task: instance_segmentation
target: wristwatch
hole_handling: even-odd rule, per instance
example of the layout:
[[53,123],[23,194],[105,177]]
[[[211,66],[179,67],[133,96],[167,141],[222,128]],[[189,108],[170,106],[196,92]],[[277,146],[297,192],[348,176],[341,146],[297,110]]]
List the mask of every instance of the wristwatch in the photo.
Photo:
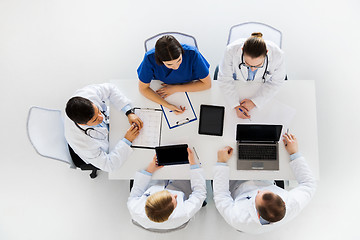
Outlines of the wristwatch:
[[135,112],[136,111],[132,108],[128,110],[125,114],[127,116],[132,113],[134,114]]

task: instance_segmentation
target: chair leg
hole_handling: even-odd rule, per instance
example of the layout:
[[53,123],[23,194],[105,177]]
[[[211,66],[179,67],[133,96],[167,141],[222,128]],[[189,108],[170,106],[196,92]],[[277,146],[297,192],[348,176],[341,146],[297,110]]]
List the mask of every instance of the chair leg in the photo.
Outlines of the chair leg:
[[97,169],[93,169],[91,174],[90,175],[90,176],[92,179],[97,177]]
[[281,187],[279,188],[285,189],[285,184],[283,180],[275,180],[275,182],[276,186]]
[[134,183],[134,179],[130,179],[130,193],[131,191]]

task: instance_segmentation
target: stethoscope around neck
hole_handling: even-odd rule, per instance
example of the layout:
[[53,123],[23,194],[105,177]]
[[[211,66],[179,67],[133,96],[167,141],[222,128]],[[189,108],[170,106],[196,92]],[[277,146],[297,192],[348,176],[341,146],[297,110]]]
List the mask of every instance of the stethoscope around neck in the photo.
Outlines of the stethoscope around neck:
[[[74,122],[77,127],[81,130],[88,136],[95,139],[99,140],[103,140],[107,139],[107,136],[103,133],[91,127],[84,129],[81,127],[75,122]],[[107,121],[109,117],[104,113],[106,112],[101,111],[104,116],[106,121]]]
[[[264,72],[262,77],[263,81],[264,84],[265,82],[265,74],[267,74],[268,64],[268,57],[266,53],[265,57],[265,61],[266,63]],[[245,78],[241,70],[241,66],[244,65],[246,68],[246,64],[245,64],[243,59],[244,55],[244,53],[242,53],[241,58],[241,63],[239,65],[240,72],[242,75],[244,79],[248,79],[247,77]]]

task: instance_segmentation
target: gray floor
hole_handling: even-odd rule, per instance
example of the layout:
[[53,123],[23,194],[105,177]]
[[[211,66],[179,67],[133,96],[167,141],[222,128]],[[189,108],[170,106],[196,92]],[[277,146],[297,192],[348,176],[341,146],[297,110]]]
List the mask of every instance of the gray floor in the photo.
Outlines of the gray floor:
[[[114,0],[96,1],[0,0],[0,65],[2,128],[0,140],[2,170],[0,177],[0,239],[110,239],[264,239],[360,239],[360,234],[356,227],[358,216],[360,212],[358,182],[359,161],[358,157],[359,115],[359,77],[358,68],[360,52],[359,43],[360,1],[309,1],[230,1],[142,1]],[[128,78],[136,80],[136,70],[144,55],[143,40],[159,32],[168,31],[180,31],[193,35],[197,38],[200,50],[210,63],[212,72],[222,56],[230,26],[246,21],[261,21],[282,30],[289,79],[311,79],[316,80],[318,132],[319,139],[320,179],[318,190],[312,202],[295,220],[278,230],[262,236],[253,236],[239,233],[226,224],[215,209],[210,193],[208,206],[200,211],[185,230],[168,234],[151,234],[131,225],[126,206],[128,183],[124,181],[109,181],[106,173],[102,172],[97,179],[91,180],[87,173],[68,169],[64,164],[37,156],[27,138],[25,128],[28,107],[35,105],[63,110],[66,101],[75,90],[87,84],[104,82],[114,79]]]

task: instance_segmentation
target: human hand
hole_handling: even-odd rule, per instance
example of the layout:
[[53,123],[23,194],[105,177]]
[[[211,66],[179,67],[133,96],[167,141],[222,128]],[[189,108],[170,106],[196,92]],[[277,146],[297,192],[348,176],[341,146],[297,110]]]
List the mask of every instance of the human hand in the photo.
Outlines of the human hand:
[[138,136],[139,132],[139,128],[134,122],[127,131],[127,132],[124,137],[125,138],[129,141],[131,142]]
[[197,164],[195,160],[193,151],[189,148],[187,148],[188,156],[188,158],[190,165],[194,165]]
[[222,149],[218,150],[218,162],[226,163],[229,160],[233,153],[233,148],[229,147],[231,146],[227,146]]
[[187,109],[184,107],[180,106],[180,108],[178,108],[175,106],[171,104],[167,107],[169,109],[177,115],[181,114]]
[[256,105],[254,104],[252,100],[249,99],[245,99],[241,101],[240,104],[243,108],[245,108],[248,112],[252,110]]
[[134,124],[132,123],[136,124],[139,129],[141,129],[143,127],[143,123],[141,119],[135,114],[134,113],[130,113],[128,116],[128,120],[130,124]]
[[165,166],[159,166],[157,160],[156,153],[155,156],[154,156],[152,161],[149,164],[146,170],[147,172],[152,173]]
[[283,135],[283,141],[285,145],[285,147],[288,153],[291,155],[297,152],[298,152],[298,143],[296,138],[295,135],[286,133],[286,134]]
[[164,83],[160,85],[164,86],[163,87],[157,90],[156,93],[160,95],[163,98],[165,98],[171,95],[176,92],[177,92],[177,86],[175,85],[169,85]]
[[239,118],[245,119],[249,119],[251,117],[246,109],[240,105],[239,105],[235,107],[236,113]]

